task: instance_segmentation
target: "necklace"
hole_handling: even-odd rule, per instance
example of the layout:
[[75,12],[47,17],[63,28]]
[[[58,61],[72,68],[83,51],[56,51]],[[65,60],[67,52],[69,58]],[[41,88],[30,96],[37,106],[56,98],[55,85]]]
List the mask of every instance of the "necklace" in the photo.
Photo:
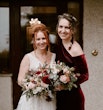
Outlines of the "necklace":
[[40,62],[45,63],[46,63],[48,59],[47,60],[48,56],[48,52],[46,53],[44,54],[46,55],[41,54],[41,56],[38,52],[38,55],[36,49],[34,52],[35,56]]
[[71,50],[72,45],[71,41],[68,48],[68,50]]
[[72,47],[73,43],[70,41],[65,41],[63,42],[62,42],[64,46],[66,49],[66,50],[70,51]]

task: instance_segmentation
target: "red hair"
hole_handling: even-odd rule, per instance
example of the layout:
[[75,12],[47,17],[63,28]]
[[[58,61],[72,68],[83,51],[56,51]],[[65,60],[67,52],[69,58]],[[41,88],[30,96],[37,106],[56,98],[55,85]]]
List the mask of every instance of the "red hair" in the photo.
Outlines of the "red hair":
[[[44,24],[40,23],[42,24],[37,24],[33,26],[33,33],[32,37],[35,38],[38,31],[39,33],[39,31],[43,32],[46,38],[48,46],[49,49],[50,47],[49,34],[49,32],[47,28]],[[34,44],[34,48],[37,48],[35,46]]]

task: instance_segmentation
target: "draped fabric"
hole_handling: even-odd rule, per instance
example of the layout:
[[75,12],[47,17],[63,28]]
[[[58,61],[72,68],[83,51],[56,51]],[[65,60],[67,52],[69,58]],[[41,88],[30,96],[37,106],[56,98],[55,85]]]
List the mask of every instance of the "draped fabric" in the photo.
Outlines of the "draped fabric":
[[76,83],[78,86],[78,88],[74,88],[70,91],[66,90],[58,91],[57,94],[56,99],[57,97],[57,110],[85,110],[84,104],[85,100],[84,95],[80,86],[80,84],[86,81],[87,79],[88,81],[88,69],[86,60],[85,55],[86,54],[79,55],[81,56],[72,57],[67,51],[62,44],[60,46],[59,44],[56,48],[56,61],[59,61],[57,60],[64,62],[69,66],[71,67],[75,67],[76,68],[76,72],[80,73],[80,77],[79,77],[77,82]]

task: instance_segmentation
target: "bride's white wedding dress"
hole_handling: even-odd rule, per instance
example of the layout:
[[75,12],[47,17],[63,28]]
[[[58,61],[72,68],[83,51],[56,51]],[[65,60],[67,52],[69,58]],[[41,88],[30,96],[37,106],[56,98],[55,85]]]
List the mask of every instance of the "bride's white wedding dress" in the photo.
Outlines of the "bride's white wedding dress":
[[[45,100],[45,98],[41,97],[34,96],[30,98],[29,99],[28,101],[25,94],[23,94],[23,96],[22,94],[18,103],[17,109],[15,110],[56,110],[56,101],[55,96],[53,100],[48,102],[48,101]],[[36,68],[42,63],[38,60],[40,59],[38,59],[33,55],[30,53],[27,54],[30,60],[30,69],[33,69],[34,67]],[[52,64],[55,60],[55,54],[53,54],[51,60],[50,64]]]

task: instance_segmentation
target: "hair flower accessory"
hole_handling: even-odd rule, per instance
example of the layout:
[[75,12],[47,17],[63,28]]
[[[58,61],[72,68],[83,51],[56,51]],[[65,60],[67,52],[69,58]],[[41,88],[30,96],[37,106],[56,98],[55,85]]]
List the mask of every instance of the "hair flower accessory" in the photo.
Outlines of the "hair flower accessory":
[[38,20],[38,18],[33,19],[35,18],[31,18],[31,20],[29,22],[31,26],[38,24],[41,24],[41,21]]

